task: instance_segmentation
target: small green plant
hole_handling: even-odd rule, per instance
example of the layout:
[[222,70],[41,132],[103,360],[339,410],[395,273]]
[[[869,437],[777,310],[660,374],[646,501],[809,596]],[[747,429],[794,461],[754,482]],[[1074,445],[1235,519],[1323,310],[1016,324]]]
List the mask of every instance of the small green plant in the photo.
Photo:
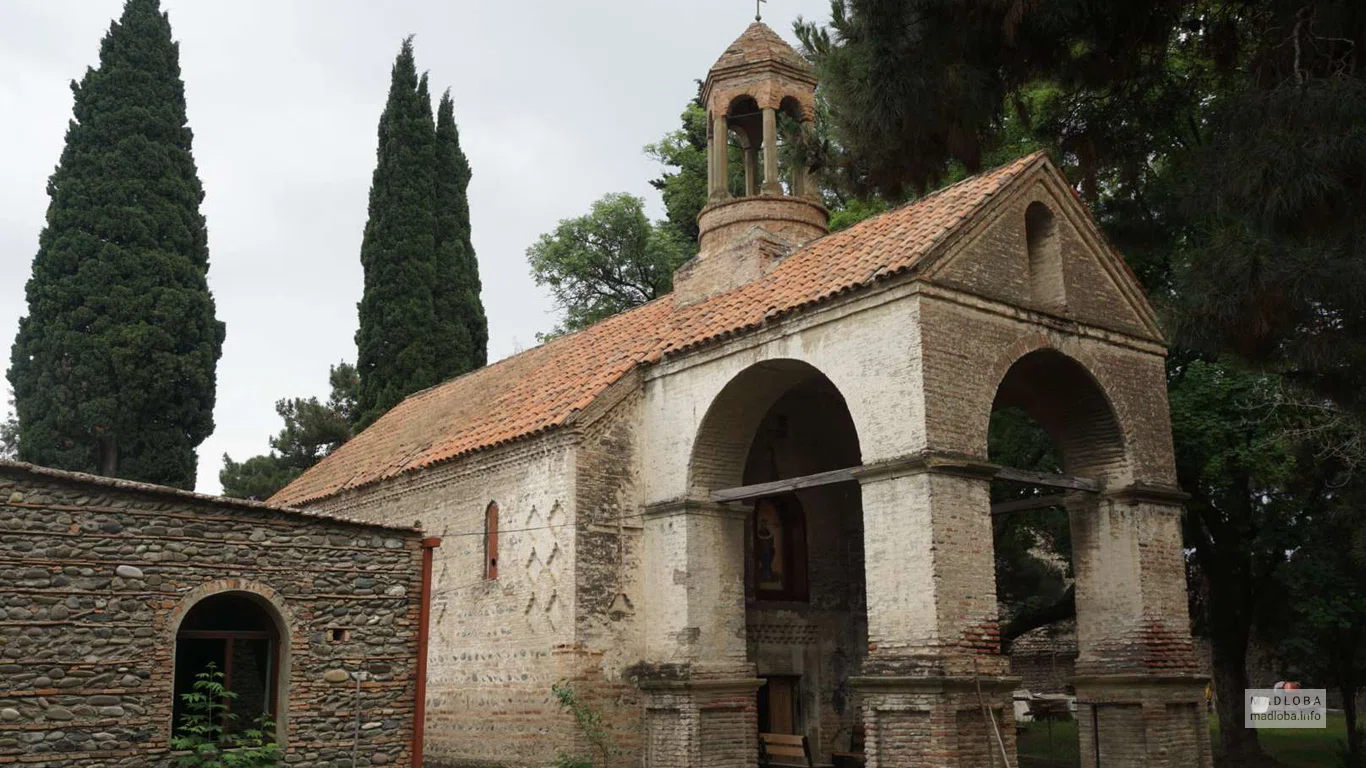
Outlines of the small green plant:
[[224,674],[212,662],[198,674],[190,692],[180,694],[186,710],[171,741],[172,749],[188,753],[177,757],[177,767],[182,768],[277,768],[282,752],[274,738],[275,724],[267,713],[256,719],[255,727],[239,730],[229,727],[237,718],[230,710],[229,703],[238,696],[224,686]]
[[583,738],[594,751],[596,755],[569,755],[562,752],[556,760],[553,768],[611,768],[621,752],[614,739],[603,725],[601,712],[582,702],[577,698],[571,686],[566,682],[560,682],[552,685],[552,692],[561,708],[566,710],[572,715]]

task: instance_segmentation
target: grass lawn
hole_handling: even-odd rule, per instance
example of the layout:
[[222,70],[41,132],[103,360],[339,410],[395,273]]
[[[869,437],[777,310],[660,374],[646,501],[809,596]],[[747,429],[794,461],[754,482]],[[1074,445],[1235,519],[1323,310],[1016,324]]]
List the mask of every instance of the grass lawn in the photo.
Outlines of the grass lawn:
[[[1262,729],[1259,734],[1260,741],[1267,753],[1293,768],[1331,768],[1336,765],[1340,745],[1346,742],[1346,725],[1343,712],[1329,712],[1327,727],[1323,729]],[[1030,723],[1018,734],[1018,753],[1024,767],[1051,768],[1058,766],[1073,766],[1078,764],[1077,725],[1075,721],[1052,723],[1051,741],[1049,734],[1049,726],[1045,723]],[[1211,738],[1216,744],[1218,737],[1217,719],[1211,715],[1210,722]]]

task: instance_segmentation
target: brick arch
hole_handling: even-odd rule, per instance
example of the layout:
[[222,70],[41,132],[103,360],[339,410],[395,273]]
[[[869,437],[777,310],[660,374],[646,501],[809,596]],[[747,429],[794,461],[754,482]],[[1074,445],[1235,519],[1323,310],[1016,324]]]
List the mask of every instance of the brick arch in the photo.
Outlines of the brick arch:
[[[741,91],[734,94],[725,104],[724,117],[731,118],[752,113],[762,109],[756,96],[750,93]],[[748,103],[752,101],[752,106]]]
[[[810,363],[792,358],[779,358],[755,363],[732,377],[713,398],[695,433],[688,464],[688,487],[691,495],[701,497],[714,490],[741,485],[747,456],[759,425],[779,398],[799,385],[818,378],[825,380],[843,400],[844,396],[832,379]],[[858,442],[858,431],[851,410],[849,428]]]
[[790,98],[794,100],[800,112],[799,118],[805,121],[815,121],[816,111],[813,88],[779,79],[742,84],[737,83],[715,89],[708,99],[706,106],[710,118],[720,115],[731,116],[729,107],[737,98],[748,97],[754,99],[760,109],[780,109],[784,100]]
[[225,578],[207,582],[185,594],[169,615],[168,638],[173,642],[184,618],[196,604],[208,598],[228,594],[244,594],[253,598],[264,607],[276,622],[281,633],[282,640],[287,639],[296,621],[282,595],[270,586],[252,580],[237,578]]
[[806,105],[797,96],[789,94],[782,97],[776,109],[791,118],[800,121],[804,121],[808,119],[808,115]]
[[1111,484],[1122,484],[1130,476],[1129,434],[1110,394],[1113,390],[1097,372],[1104,369],[1083,352],[1070,345],[1053,343],[1044,334],[1035,332],[1018,339],[998,355],[987,378],[993,403],[979,416],[974,442],[983,456],[987,456],[987,435],[991,412],[1003,406],[1020,406],[1051,436],[1058,447],[1065,472],[1104,480]]
[[[173,696],[176,676],[175,661],[179,630],[184,619],[195,606],[207,599],[227,595],[242,595],[250,598],[260,606],[276,625],[278,636],[278,667],[276,674],[279,688],[276,705],[276,740],[283,747],[287,747],[286,740],[289,722],[289,692],[292,686],[292,640],[294,627],[299,626],[299,621],[280,593],[272,587],[252,580],[239,578],[226,578],[209,581],[183,595],[168,617],[165,639],[173,650],[171,656],[172,668],[167,689],[167,696]],[[169,741],[174,724],[168,721],[166,736]]]

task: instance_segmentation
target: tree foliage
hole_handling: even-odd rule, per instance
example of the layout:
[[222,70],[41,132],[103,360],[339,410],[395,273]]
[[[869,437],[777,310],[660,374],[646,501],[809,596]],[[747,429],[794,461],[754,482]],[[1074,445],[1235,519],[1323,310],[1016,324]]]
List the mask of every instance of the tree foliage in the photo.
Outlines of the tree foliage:
[[355,431],[359,382],[355,366],[342,362],[330,368],[331,393],[325,404],[314,397],[277,400],[276,411],[285,423],[283,429],[270,440],[270,451],[238,463],[225,454],[219,476],[225,497],[266,500],[294,479],[352,437]]
[[439,283],[434,295],[436,317],[447,326],[440,331],[453,341],[451,369],[460,374],[486,365],[488,333],[487,321],[480,297],[481,287],[478,265],[472,241],[467,189],[472,175],[468,161],[460,146],[451,95],[448,89],[441,97],[436,117],[436,186],[435,209],[437,230],[436,240]]
[[573,754],[561,751],[555,762],[555,768],[611,768],[616,765],[621,754],[621,750],[612,734],[604,723],[601,711],[591,706],[580,698],[570,683],[562,681],[552,685],[552,694],[560,708],[573,717],[579,738],[589,750],[590,754]]
[[157,0],[129,0],[101,43],[99,64],[73,85],[74,109],[60,162],[48,183],[50,204],[27,288],[28,315],[21,319],[8,374],[16,398],[20,458],[43,465],[191,488],[196,475],[196,447],[212,432],[217,364],[225,334],[207,285],[208,255],[206,224],[199,209],[203,194],[192,155],[177,45]]
[[1244,727],[1244,689],[1249,687],[1245,660],[1255,627],[1265,622],[1274,603],[1275,581],[1289,549],[1294,548],[1303,501],[1290,489],[1295,467],[1294,442],[1288,433],[1290,415],[1283,412],[1277,379],[1232,364],[1176,358],[1169,367],[1169,387],[1178,483],[1190,495],[1184,520],[1185,539],[1192,552],[1189,565],[1196,621],[1210,640],[1223,756],[1233,766],[1253,761],[1259,749],[1256,733]]
[[1347,722],[1346,765],[1352,768],[1366,767],[1366,752],[1356,698],[1366,687],[1366,558],[1341,544],[1345,541],[1354,542],[1359,547],[1366,543],[1366,527],[1360,519],[1361,484],[1358,480],[1347,493],[1339,492],[1306,533],[1307,540],[1298,548],[1282,572],[1287,610],[1284,638],[1284,655],[1292,660],[1291,673],[1297,677],[1339,689]]
[[608,195],[594,203],[588,215],[561,221],[553,232],[545,234],[526,252],[536,284],[547,286],[566,317],[555,333],[578,330],[611,315],[666,295],[671,289],[674,272],[693,252],[671,226],[653,224],[645,215],[643,199],[622,193]]
[[819,69],[833,110],[835,135],[870,187],[892,196],[933,186],[958,164],[974,172],[1003,140],[1012,117],[1059,156],[1114,240],[1152,287],[1164,288],[1179,343],[1209,352],[1227,351],[1305,383],[1346,406],[1361,410],[1366,377],[1366,265],[1360,257],[1366,231],[1366,94],[1360,53],[1366,44],[1366,6],[1352,0],[1213,2],[1206,0],[1097,4],[1075,0],[1033,5],[1010,2],[836,0],[830,25],[798,24],[798,33]]
[[486,359],[487,330],[479,295],[477,268],[469,238],[468,206],[464,195],[471,173],[459,145],[449,96],[442,97],[443,125],[438,139],[426,74],[418,75],[411,38],[407,38],[394,64],[388,100],[379,122],[377,160],[370,191],[369,215],[360,252],[365,276],[363,297],[359,304],[358,355],[360,426],[368,425],[408,395],[471,369]]
[[[994,557],[998,600],[1001,606],[1003,643],[1007,646],[1026,631],[1075,616],[1075,598],[1070,585],[1072,578],[1071,543],[1067,512],[1061,506],[995,516],[993,520]],[[993,411],[989,425],[988,448],[990,461],[1004,466],[1046,472],[1061,471],[1057,450],[1049,435],[1022,408],[1010,407]],[[993,483],[992,502],[1020,500],[1043,495],[1038,487]]]
[[279,765],[284,753],[274,736],[275,724],[268,714],[262,714],[253,725],[242,728],[237,725],[240,717],[230,711],[230,704],[238,695],[225,687],[224,675],[211,661],[203,671],[197,673],[191,691],[180,694],[186,711],[176,728],[170,744],[172,749],[184,753],[175,757],[178,768],[273,768]]
[[18,444],[19,424],[14,412],[14,402],[12,392],[8,402],[9,412],[4,422],[0,423],[0,459],[12,460],[17,458],[18,452]]
[[[645,147],[645,153],[664,167],[660,177],[650,181],[651,186],[660,191],[666,214],[662,226],[666,226],[692,243],[695,250],[699,235],[697,219],[709,200],[707,151],[708,135],[707,114],[701,101],[700,82],[698,95],[687,105],[681,115],[681,127]],[[744,192],[744,171],[743,150],[731,139],[728,143],[728,188],[735,196]]]

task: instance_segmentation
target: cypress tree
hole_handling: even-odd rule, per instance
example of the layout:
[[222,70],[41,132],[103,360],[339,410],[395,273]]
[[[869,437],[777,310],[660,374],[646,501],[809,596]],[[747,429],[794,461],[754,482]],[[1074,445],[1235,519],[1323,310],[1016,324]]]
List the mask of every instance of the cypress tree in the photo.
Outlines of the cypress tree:
[[359,306],[357,430],[365,427],[410,394],[483,365],[486,361],[487,324],[480,299],[478,267],[472,246],[466,192],[471,175],[468,162],[460,148],[449,91],[441,99],[438,119],[434,119],[426,74],[418,76],[411,38],[406,39],[394,64],[388,100],[379,124],[379,144],[361,256],[365,277],[364,294]]
[[411,37],[405,40],[393,67],[387,103],[379,122],[377,160],[369,196],[369,217],[362,241],[361,260],[364,271],[364,294],[359,304],[358,355],[358,426],[368,425],[410,393],[441,381],[438,352],[432,341],[440,336],[432,293],[438,277],[435,249],[437,231],[434,200],[436,147],[435,128],[426,76],[417,76]]
[[19,420],[19,458],[39,464],[188,488],[195,482],[196,448],[212,431],[216,365],[225,335],[207,285],[208,256],[206,222],[199,209],[203,193],[193,158],[176,42],[158,0],[129,0],[101,43],[98,69],[89,69],[79,84],[73,83],[74,109],[61,159],[47,186],[51,200],[27,288],[28,315],[21,319],[9,372]]
[[458,130],[454,119],[452,98],[448,89],[441,98],[437,113],[436,131],[437,149],[436,170],[437,259],[442,276],[436,297],[437,315],[448,327],[452,367],[447,368],[448,375],[457,375],[484,366],[487,360],[487,322],[480,298],[481,287],[478,264],[472,243],[467,190],[471,175],[469,163],[460,147]]

